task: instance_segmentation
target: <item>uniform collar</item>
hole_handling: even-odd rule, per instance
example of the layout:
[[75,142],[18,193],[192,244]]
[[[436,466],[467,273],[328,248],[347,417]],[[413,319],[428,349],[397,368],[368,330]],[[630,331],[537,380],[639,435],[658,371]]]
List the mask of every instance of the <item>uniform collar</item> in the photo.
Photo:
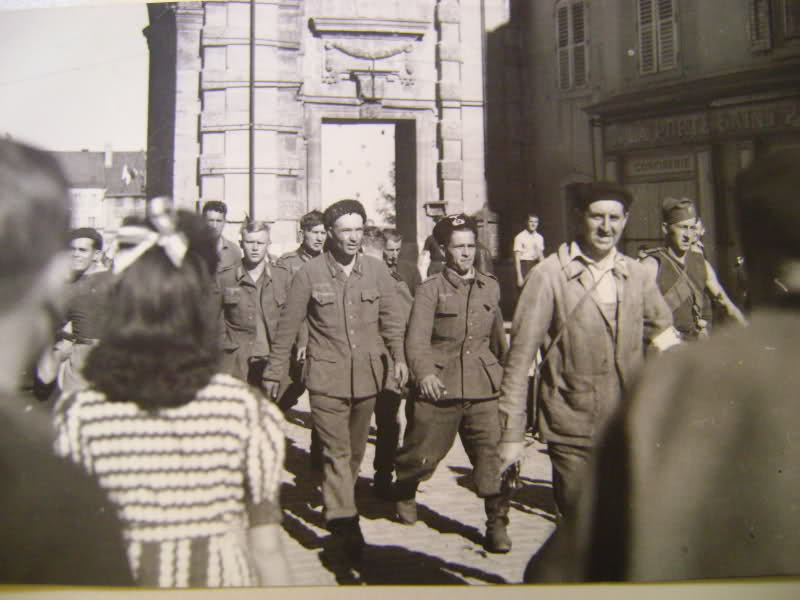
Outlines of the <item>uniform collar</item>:
[[[249,273],[242,262],[236,268],[236,279],[238,283],[245,279],[249,280],[253,283],[251,278],[248,277]],[[271,279],[272,271],[275,265],[273,264],[271,256],[268,253],[264,260],[266,264],[263,273],[268,279]]]
[[[328,251],[325,251],[325,260],[332,277],[336,277],[339,272],[344,273],[343,269],[333,256],[332,252]],[[355,256],[354,260],[355,262],[353,266],[352,273],[356,273],[360,276],[362,273],[362,257],[360,253]]]
[[[597,262],[584,254],[575,240],[567,244],[562,245],[558,252],[559,258],[567,278],[572,279],[577,277],[587,269],[589,265],[593,265]],[[612,249],[613,259],[613,265],[611,269],[616,276],[628,278],[629,272],[628,266],[624,259],[624,255],[615,248]]]
[[302,243],[297,249],[295,253],[299,258],[305,262],[310,260],[315,257],[308,252]]
[[459,287],[467,284],[472,281],[476,283],[481,287],[485,286],[486,282],[483,275],[478,270],[473,267],[474,278],[465,278],[460,276],[452,269],[449,266],[444,269],[443,274],[444,278],[452,285],[455,287]]

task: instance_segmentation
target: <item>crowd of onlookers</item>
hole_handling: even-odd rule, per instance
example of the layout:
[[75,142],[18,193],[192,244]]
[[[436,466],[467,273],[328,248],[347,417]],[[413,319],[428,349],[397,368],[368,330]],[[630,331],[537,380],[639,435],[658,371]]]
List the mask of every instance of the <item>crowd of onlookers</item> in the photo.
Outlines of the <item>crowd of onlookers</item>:
[[[605,181],[571,186],[576,235],[547,254],[534,214],[514,241],[515,276],[521,290],[508,339],[500,309],[501,291],[474,219],[462,213],[439,217],[417,263],[403,259],[401,233],[371,225],[360,202],[346,199],[302,216],[299,248],[280,257],[270,256],[270,223],[246,218],[237,244],[223,236],[228,211],[224,202],[206,202],[200,215],[175,209],[169,198],[152,198],[143,217],[127,217],[109,249],[93,228],[70,229],[65,176],[48,153],[0,140],[0,228],[4,241],[0,285],[0,329],[5,335],[0,428],[2,536],[17,541],[0,550],[0,582],[201,587],[291,584],[294,580],[282,543],[280,491],[285,453],[285,413],[307,392],[312,416],[311,470],[319,473],[330,550],[358,562],[366,546],[353,493],[374,416],[377,427],[373,490],[405,525],[418,521],[416,496],[459,437],[473,468],[472,484],[486,511],[485,550],[501,554],[511,551],[510,501],[531,428],[548,449],[557,517],[557,530],[529,564],[524,581],[654,580],[798,573],[800,414],[795,403],[795,354],[800,338],[800,204],[795,202],[800,154],[789,150],[761,159],[739,178],[738,207],[754,312],[746,317],[730,299],[702,251],[699,219],[690,198],[664,198],[662,209],[663,245],[631,258],[617,250],[635,200],[625,187]],[[29,411],[20,390],[32,364],[39,404]],[[736,325],[711,329],[714,304]]]

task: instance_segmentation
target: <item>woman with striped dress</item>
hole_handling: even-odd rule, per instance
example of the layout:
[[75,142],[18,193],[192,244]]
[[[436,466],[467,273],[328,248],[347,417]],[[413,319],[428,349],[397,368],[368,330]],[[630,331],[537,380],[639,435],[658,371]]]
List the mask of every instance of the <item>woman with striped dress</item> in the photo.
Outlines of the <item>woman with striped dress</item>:
[[281,539],[279,493],[284,455],[284,421],[279,411],[260,394],[237,379],[216,372],[218,361],[216,324],[208,321],[208,294],[217,259],[212,235],[201,218],[189,213],[171,214],[167,204],[156,199],[147,222],[121,228],[114,270],[117,274],[105,336],[89,357],[84,372],[90,387],[66,398],[56,410],[56,452],[73,460],[98,480],[117,509],[123,525],[131,571],[139,585],[165,587],[211,587],[288,584],[291,579]]

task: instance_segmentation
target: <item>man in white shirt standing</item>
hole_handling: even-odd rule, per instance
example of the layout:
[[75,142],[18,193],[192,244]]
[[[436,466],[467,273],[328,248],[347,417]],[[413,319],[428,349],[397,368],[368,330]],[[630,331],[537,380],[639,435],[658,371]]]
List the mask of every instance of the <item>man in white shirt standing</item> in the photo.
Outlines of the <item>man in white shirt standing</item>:
[[534,214],[528,214],[526,229],[515,236],[514,241],[513,248],[518,288],[523,286],[525,277],[530,269],[544,258],[544,241],[542,235],[537,232],[539,221],[538,216]]

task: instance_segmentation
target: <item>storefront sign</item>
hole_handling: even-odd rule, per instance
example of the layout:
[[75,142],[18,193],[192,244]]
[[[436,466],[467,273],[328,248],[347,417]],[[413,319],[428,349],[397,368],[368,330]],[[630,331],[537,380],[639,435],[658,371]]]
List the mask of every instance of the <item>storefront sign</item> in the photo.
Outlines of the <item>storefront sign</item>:
[[789,131],[800,131],[800,98],[766,103],[717,108],[712,108],[704,112],[696,112],[670,117],[644,119],[623,123],[613,123],[606,126],[604,139],[606,151],[615,151],[669,144],[697,142],[705,142],[712,138],[760,133],[777,133]]
[[672,155],[626,159],[624,170],[626,178],[660,176],[687,173],[694,170],[694,159],[692,154],[681,154],[677,155]]

